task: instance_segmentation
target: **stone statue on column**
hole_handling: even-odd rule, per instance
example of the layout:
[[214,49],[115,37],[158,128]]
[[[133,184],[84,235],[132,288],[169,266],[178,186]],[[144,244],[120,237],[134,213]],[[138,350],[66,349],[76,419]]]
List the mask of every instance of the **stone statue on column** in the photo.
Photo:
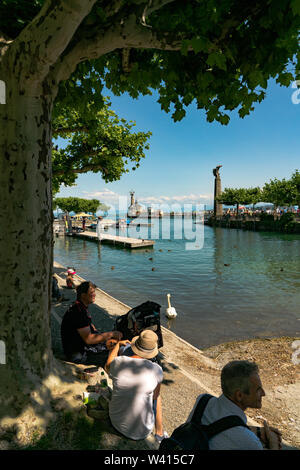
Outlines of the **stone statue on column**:
[[223,166],[222,165],[218,165],[213,169],[213,173],[215,177],[214,192],[214,217],[222,217],[223,213],[223,209],[222,204],[217,199],[218,195],[219,197],[222,191],[221,188],[221,178],[219,173],[219,169]]

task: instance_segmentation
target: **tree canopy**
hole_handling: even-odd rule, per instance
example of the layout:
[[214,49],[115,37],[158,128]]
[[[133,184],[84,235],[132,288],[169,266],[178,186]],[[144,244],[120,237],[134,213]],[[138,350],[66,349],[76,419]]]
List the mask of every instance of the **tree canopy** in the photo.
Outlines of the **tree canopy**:
[[248,204],[252,202],[251,197],[247,190],[243,188],[225,188],[221,195],[217,197],[218,200],[224,204],[229,206],[234,205],[238,206],[237,207],[237,212],[238,214],[239,205],[244,204]]
[[[150,94],[153,88],[158,90],[162,110],[172,113],[173,120],[178,121],[185,116],[187,106],[195,100],[199,109],[203,109],[209,122],[216,121],[226,125],[230,119],[230,111],[237,109],[241,118],[253,111],[255,103],[264,100],[268,80],[273,76],[279,84],[287,86],[299,77],[299,60],[298,35],[300,23],[300,9],[298,0],[239,2],[235,0],[201,2],[197,0],[187,2],[176,0],[139,1],[135,0],[110,2],[97,0],[90,2],[93,6],[80,25],[56,66],[60,79],[53,114],[52,127],[54,137],[66,137],[71,140],[65,149],[53,148],[53,191],[58,192],[60,184],[73,185],[79,173],[100,171],[104,181],[109,182],[119,179],[122,174],[129,171],[128,162],[132,163],[131,169],[135,170],[149,147],[146,143],[151,133],[131,133],[133,124],[119,118],[109,108],[102,95],[104,83],[116,96],[127,91],[134,99],[140,94]],[[3,0],[0,6],[0,31],[6,41],[15,40],[40,11],[43,5],[49,3],[44,0]],[[108,54],[99,52],[99,40],[107,34],[125,35],[126,27],[121,24],[128,24],[129,39],[123,45],[121,40]],[[65,71],[66,64],[73,72]],[[137,23],[133,26],[133,17]]]
[[[58,99],[63,108],[69,107],[83,110],[93,101],[92,106],[96,113],[103,105],[101,93],[104,83],[116,96],[126,91],[135,99],[139,93],[151,94],[151,89],[158,89],[160,106],[166,112],[172,111],[173,120],[177,121],[184,117],[188,105],[195,100],[199,109],[204,109],[208,121],[218,121],[222,124],[228,124],[230,117],[229,112],[236,108],[242,118],[254,109],[254,104],[264,99],[268,80],[274,77],[279,84],[286,86],[299,77],[299,46],[300,8],[298,0],[257,0],[250,2],[243,0],[207,1],[159,0],[147,1],[137,0],[121,1],[94,0],[86,3],[86,14],[53,69],[59,82]],[[3,0],[0,9],[0,31],[13,41],[40,11],[44,3],[51,12],[50,2],[43,0]],[[113,39],[103,50],[102,43],[108,37]]]
[[54,109],[52,124],[54,137],[62,137],[68,140],[68,144],[63,148],[54,147],[52,153],[52,177],[53,191],[57,192],[62,183],[67,186],[74,184],[78,174],[90,171],[96,173],[100,172],[105,182],[118,180],[123,173],[129,172],[129,161],[132,165],[131,169],[134,170],[139,167],[141,159],[145,157],[144,149],[149,149],[147,141],[151,134],[142,132],[133,133],[134,122],[127,123],[125,119],[121,119],[109,108],[109,104],[104,99],[102,108],[98,112],[94,111],[92,103],[88,103],[85,109],[77,110],[69,105],[63,109],[58,101]]
[[300,205],[300,175],[299,170],[296,169],[289,180],[284,178],[280,180],[276,178],[272,179],[267,183],[266,182],[261,190],[259,187],[251,188],[225,188],[221,195],[216,198],[225,205],[238,205],[242,204],[246,205],[250,204],[254,205],[259,202],[268,202],[273,204],[276,206],[283,206]]
[[282,180],[275,178],[268,183],[265,183],[264,188],[263,186],[262,196],[264,200],[272,203],[276,206],[283,206],[300,205],[300,174],[298,170],[295,170],[290,179],[283,178]]
[[106,211],[110,207],[102,203],[96,199],[86,199],[74,197],[68,197],[66,198],[56,198],[53,202],[53,206],[59,208],[65,212],[72,212],[72,211],[77,213],[84,212],[95,214],[98,210],[101,211]]
[[292,174],[291,178],[291,182],[293,187],[292,192],[293,190],[293,204],[297,204],[300,209],[300,174],[299,170],[296,169],[294,173]]

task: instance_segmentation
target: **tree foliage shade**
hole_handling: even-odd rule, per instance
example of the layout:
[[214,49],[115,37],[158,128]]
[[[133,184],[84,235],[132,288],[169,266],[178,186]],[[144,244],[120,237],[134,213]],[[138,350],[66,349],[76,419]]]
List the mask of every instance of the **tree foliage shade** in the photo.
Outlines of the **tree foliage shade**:
[[[91,63],[79,65],[80,79],[76,76],[70,78],[69,82],[61,82],[53,112],[52,128],[54,137],[61,137],[70,140],[66,148],[53,147],[53,192],[57,193],[61,185],[69,186],[74,184],[79,174],[89,172],[100,173],[105,182],[111,182],[120,179],[123,173],[127,173],[139,167],[141,159],[145,157],[144,151],[149,149],[148,140],[152,132],[133,132],[134,122],[127,123],[125,119],[120,119],[110,108],[110,104],[101,94],[103,86]],[[39,11],[45,1],[39,0],[34,1],[10,0],[5,0],[0,7],[0,30],[12,38],[17,36]]]
[[[263,100],[269,78],[275,78],[280,85],[287,86],[299,77],[299,44],[300,10],[298,0],[255,0],[251,2],[244,0],[207,1],[191,0],[187,2],[182,0],[168,1],[115,1],[97,0],[89,14],[85,17],[70,43],[62,54],[62,59],[75,59],[75,49],[82,49],[82,53],[76,56],[75,70],[69,79],[61,82],[58,97],[64,107],[76,103],[84,107],[93,99],[95,110],[99,110],[102,104],[101,91],[104,84],[117,95],[127,91],[134,99],[140,94],[151,94],[151,89],[158,89],[161,108],[167,112],[172,111],[172,116],[175,121],[181,120],[186,114],[186,107],[195,100],[199,109],[203,109],[209,122],[218,121],[222,124],[228,124],[231,110],[237,109],[240,117],[244,117],[254,109],[255,104]],[[39,11],[44,0],[4,0],[0,8],[0,29],[9,37],[14,40]],[[119,44],[108,53],[104,54],[97,53],[97,41],[112,33],[120,36]],[[94,40],[96,47],[90,47]],[[83,44],[89,47],[84,51]]]

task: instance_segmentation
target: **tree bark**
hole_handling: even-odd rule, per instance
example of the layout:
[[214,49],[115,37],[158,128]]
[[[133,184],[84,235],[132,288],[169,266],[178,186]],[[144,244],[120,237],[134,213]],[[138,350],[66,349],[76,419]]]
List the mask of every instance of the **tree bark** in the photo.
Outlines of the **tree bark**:
[[4,69],[3,62],[0,66],[0,76],[5,78],[7,91],[5,105],[0,105],[0,153],[1,157],[0,178],[1,191],[0,206],[1,229],[0,238],[1,261],[0,266],[1,292],[0,303],[0,340],[4,342],[6,347],[6,363],[0,366],[0,421],[5,416],[12,416],[22,409],[31,399],[31,393],[51,371],[52,363],[50,324],[50,282],[52,266],[51,153],[51,126],[52,94],[46,80],[39,86],[35,83],[32,87],[20,92],[19,80],[8,66]]
[[38,410],[37,415],[47,422],[47,410],[51,397],[50,383],[54,386],[56,373],[60,370],[52,355],[50,327],[50,285],[53,257],[51,166],[51,113],[59,81],[55,75],[50,76],[55,64],[73,37],[79,25],[95,4],[96,0],[46,0],[40,12],[14,41],[0,41],[0,78],[5,84],[5,99],[0,102],[0,182],[1,186],[0,213],[1,226],[0,239],[1,260],[0,267],[1,292],[0,303],[0,336],[1,346],[5,345],[5,361],[1,356],[0,373],[0,430],[11,419],[22,416],[28,410]]

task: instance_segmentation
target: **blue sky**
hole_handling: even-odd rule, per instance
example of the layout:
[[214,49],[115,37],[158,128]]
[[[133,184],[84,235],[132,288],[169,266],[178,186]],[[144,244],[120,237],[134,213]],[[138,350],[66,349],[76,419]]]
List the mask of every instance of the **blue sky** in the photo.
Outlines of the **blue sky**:
[[221,169],[222,187],[247,187],[262,186],[272,178],[289,178],[296,168],[300,169],[300,154],[299,139],[300,115],[299,92],[291,87],[287,88],[270,82],[265,100],[261,104],[257,104],[253,113],[243,119],[239,118],[236,112],[231,113],[230,123],[226,126],[206,121],[205,113],[192,104],[187,110],[186,117],[180,122],[174,123],[170,115],[160,110],[156,93],[151,96],[141,97],[134,101],[127,94],[116,98],[108,90],[104,95],[109,96],[112,103],[111,107],[119,116],[136,122],[136,130],[153,132],[150,141],[150,150],[146,151],[146,157],[136,171],[125,175],[117,182],[105,183],[99,174],[89,173],[78,177],[75,187],[62,188],[58,196],[63,197],[73,196],[87,198],[96,198],[110,205],[116,203],[118,195],[128,196],[130,190],[134,190],[138,201],[147,205],[151,203],[194,203],[212,205],[214,177],[211,170],[217,165],[224,165]]

